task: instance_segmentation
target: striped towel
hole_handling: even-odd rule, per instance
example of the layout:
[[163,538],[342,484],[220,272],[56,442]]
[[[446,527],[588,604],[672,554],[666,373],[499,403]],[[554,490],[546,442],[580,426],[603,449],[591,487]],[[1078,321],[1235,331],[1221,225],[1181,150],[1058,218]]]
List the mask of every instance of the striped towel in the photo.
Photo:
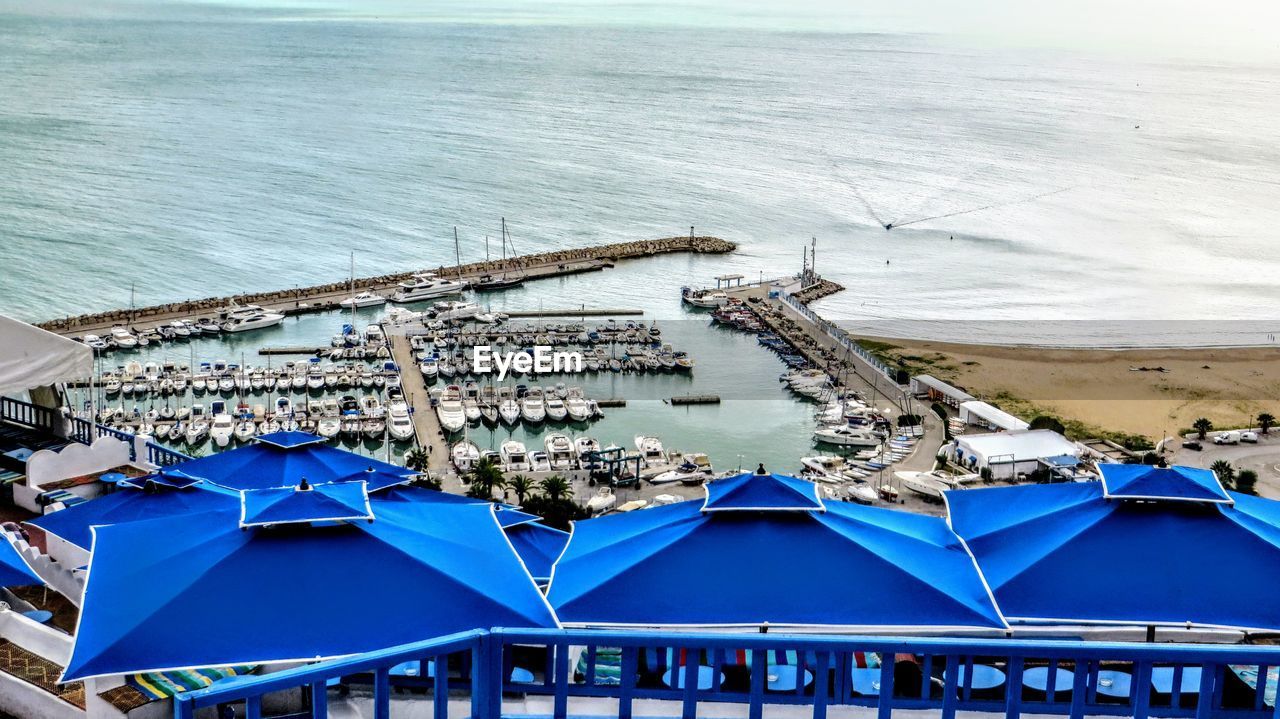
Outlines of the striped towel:
[[[594,679],[593,683],[597,686],[618,686],[621,682],[621,648],[611,647],[597,647],[595,652]],[[574,673],[584,681],[588,671],[589,656],[587,651],[583,651],[580,655]]]
[[219,680],[251,672],[256,667],[252,665],[239,665],[235,666],[136,674],[127,676],[127,683],[149,698],[154,700],[174,696],[182,692],[205,688]]

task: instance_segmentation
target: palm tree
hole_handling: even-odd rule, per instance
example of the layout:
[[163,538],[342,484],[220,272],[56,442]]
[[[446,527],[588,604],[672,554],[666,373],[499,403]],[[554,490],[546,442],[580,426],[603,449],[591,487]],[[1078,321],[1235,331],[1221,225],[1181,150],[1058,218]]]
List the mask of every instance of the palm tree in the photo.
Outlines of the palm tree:
[[1258,477],[1256,471],[1247,469],[1239,472],[1234,480],[1235,490],[1244,494],[1256,494],[1255,489]]
[[506,486],[516,494],[517,502],[522,505],[528,496],[536,490],[537,486],[533,480],[527,476],[522,474],[518,474],[508,480]]
[[429,465],[430,455],[428,451],[423,448],[420,447],[409,450],[404,456],[405,467],[418,472],[425,472]]
[[1276,419],[1272,414],[1264,412],[1258,415],[1256,419],[1263,434],[1268,434],[1271,427],[1275,425]]
[[562,476],[557,474],[548,477],[541,481],[540,487],[547,498],[553,501],[557,501],[569,495],[572,489],[568,481]]
[[467,493],[471,496],[488,500],[492,499],[494,490],[505,486],[505,480],[501,468],[489,458],[485,458],[476,463],[470,474],[470,482],[471,486]]
[[1228,488],[1234,488],[1235,484],[1235,470],[1227,460],[1219,459],[1212,463],[1210,469],[1224,486]]
[[1213,427],[1212,422],[1207,418],[1202,417],[1195,420],[1192,427],[1198,434],[1200,440],[1204,440],[1206,438],[1207,434]]

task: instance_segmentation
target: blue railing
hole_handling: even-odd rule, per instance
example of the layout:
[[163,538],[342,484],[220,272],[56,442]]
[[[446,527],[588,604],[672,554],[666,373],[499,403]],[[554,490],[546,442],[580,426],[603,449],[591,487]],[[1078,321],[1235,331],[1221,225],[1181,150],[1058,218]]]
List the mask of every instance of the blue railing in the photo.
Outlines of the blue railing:
[[33,429],[53,433],[57,425],[58,414],[49,408],[29,403],[9,397],[0,397],[0,417],[12,423]]
[[[55,435],[60,435],[63,419],[61,414],[49,408],[8,397],[0,397],[0,420]],[[137,461],[137,451],[133,435],[78,417],[69,417],[66,439],[89,445],[100,436],[110,436],[125,442],[129,447],[131,461]],[[190,460],[189,455],[161,446],[153,442],[147,442],[147,461],[156,466],[167,466]]]
[[[1042,640],[921,638],[755,634],[683,634],[670,632],[498,629],[470,632],[257,677],[238,678],[179,696],[174,714],[180,719],[190,719],[200,707],[244,704],[244,715],[257,719],[264,694],[302,687],[312,716],[327,716],[328,685],[337,680],[372,684],[373,717],[389,717],[393,690],[403,683],[432,690],[432,711],[437,719],[447,718],[449,691],[470,689],[471,717],[489,719],[503,716],[503,696],[549,697],[550,717],[605,714],[630,719],[637,700],[665,700],[647,707],[645,712],[694,719],[708,703],[744,704],[751,719],[761,718],[765,705],[803,705],[815,719],[825,719],[830,706],[870,706],[884,719],[898,710],[931,710],[948,719],[960,710],[1000,713],[1013,718],[1024,714],[1198,717],[1276,717],[1273,667],[1280,666],[1280,648],[1236,645],[1137,644]],[[421,676],[400,678],[392,668],[421,659]]]

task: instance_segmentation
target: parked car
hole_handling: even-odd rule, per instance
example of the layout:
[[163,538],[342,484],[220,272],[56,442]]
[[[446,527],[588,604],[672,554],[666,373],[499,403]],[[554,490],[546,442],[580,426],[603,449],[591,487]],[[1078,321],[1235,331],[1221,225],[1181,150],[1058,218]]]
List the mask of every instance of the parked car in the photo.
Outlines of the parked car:
[[1234,431],[1224,432],[1215,436],[1213,440],[1214,444],[1221,445],[1230,445],[1239,444],[1241,437],[1240,432]]
[[1201,442],[1194,440],[1188,440],[1181,443],[1182,448],[1191,450],[1196,451],[1201,451],[1203,448]]
[[1239,440],[1240,442],[1251,443],[1257,443],[1259,440],[1258,433],[1251,431],[1245,431],[1240,433]]

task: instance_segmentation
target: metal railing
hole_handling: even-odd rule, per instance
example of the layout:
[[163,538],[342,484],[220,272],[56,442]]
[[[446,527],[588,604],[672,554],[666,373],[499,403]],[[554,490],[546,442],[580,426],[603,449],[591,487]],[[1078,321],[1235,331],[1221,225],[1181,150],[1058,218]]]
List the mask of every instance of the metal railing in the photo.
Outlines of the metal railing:
[[53,433],[58,426],[59,414],[49,408],[33,404],[9,397],[0,397],[0,417],[12,423],[33,429]]
[[[80,417],[66,417],[52,409],[9,397],[0,397],[0,419],[14,424],[54,435],[61,435],[65,423],[66,439],[90,446],[97,437],[108,436],[121,440],[129,446],[130,461],[138,460],[134,435],[102,425]],[[164,447],[153,442],[148,442],[146,460],[156,466],[167,466],[193,459],[189,455]]]
[[805,317],[839,345],[863,360],[872,368],[882,374],[896,385],[897,381],[897,370],[886,364],[857,342],[846,332],[834,323],[820,316],[806,305],[793,297],[790,293],[780,292],[778,297],[794,310]]
[[[177,697],[175,717],[189,719],[201,707],[244,704],[244,716],[261,717],[261,698],[268,693],[301,687],[310,701],[311,716],[327,716],[327,684],[336,679],[373,684],[373,717],[388,717],[396,679],[390,669],[410,659],[435,662],[410,682],[432,690],[434,717],[447,718],[449,691],[470,688],[471,716],[481,719],[501,717],[503,696],[549,696],[552,717],[603,713],[631,719],[636,700],[663,700],[665,715],[694,719],[708,703],[746,704],[748,717],[759,719],[765,705],[808,706],[814,719],[825,719],[830,706],[870,706],[884,719],[898,710],[928,710],[948,719],[958,711],[1072,716],[1277,717],[1270,669],[1280,665],[1280,648],[1236,645],[1138,644],[1043,640],[672,633],[645,631],[532,630],[474,631],[256,677],[237,678]],[[1240,678],[1256,670],[1255,688]]]

